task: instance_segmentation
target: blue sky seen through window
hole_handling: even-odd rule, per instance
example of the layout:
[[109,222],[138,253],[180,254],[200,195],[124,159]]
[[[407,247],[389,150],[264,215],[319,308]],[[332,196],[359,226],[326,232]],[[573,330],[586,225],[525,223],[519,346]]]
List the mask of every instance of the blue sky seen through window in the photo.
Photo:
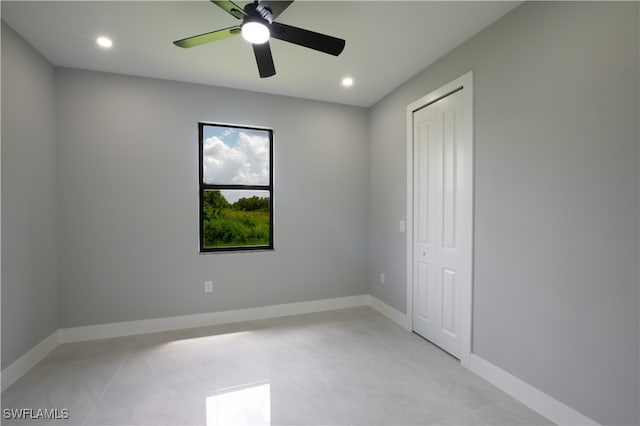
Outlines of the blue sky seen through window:
[[[203,177],[204,183],[211,184],[266,185],[270,185],[269,162],[269,134],[268,130],[235,128],[210,125],[205,125],[204,129],[203,154]],[[221,191],[227,200],[232,203],[243,197],[264,196],[264,193],[256,191]]]

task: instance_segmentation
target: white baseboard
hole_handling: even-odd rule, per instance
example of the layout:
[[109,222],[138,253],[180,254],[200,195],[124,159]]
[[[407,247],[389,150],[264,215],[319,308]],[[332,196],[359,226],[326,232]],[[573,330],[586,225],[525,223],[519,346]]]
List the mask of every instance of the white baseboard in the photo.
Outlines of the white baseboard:
[[598,423],[529,384],[516,377],[504,370],[474,354],[471,354],[467,368],[508,394],[558,425],[598,425]]
[[368,305],[370,306],[396,323],[405,329],[411,331],[411,322],[407,315],[401,312],[373,296],[369,295]]
[[301,302],[244,309],[180,316],[97,325],[59,329],[60,343],[65,343],[124,336],[221,324],[269,318],[360,306],[368,304],[368,295],[362,295]]
[[4,369],[1,371],[1,388],[3,392],[5,390],[14,383],[24,374],[28,371],[40,361],[54,349],[59,345],[59,336],[57,330],[32,348]]

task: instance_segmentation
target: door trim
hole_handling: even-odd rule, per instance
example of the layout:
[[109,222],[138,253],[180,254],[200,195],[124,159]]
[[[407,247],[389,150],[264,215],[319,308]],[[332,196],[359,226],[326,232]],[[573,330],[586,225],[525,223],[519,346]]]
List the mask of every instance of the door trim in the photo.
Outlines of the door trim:
[[406,113],[407,137],[406,145],[407,161],[406,198],[407,202],[406,211],[406,274],[407,278],[406,289],[406,304],[407,319],[411,330],[413,330],[413,236],[414,229],[413,216],[413,182],[414,176],[413,161],[413,113],[461,89],[464,89],[462,102],[463,138],[469,141],[469,154],[465,163],[465,176],[463,184],[465,188],[470,188],[465,204],[462,208],[463,222],[470,237],[468,246],[461,249],[468,263],[469,276],[464,285],[460,302],[461,312],[461,340],[460,361],[463,366],[468,367],[472,350],[472,326],[473,322],[472,311],[473,287],[473,226],[474,172],[473,168],[474,158],[473,121],[473,70],[469,72],[408,105]]

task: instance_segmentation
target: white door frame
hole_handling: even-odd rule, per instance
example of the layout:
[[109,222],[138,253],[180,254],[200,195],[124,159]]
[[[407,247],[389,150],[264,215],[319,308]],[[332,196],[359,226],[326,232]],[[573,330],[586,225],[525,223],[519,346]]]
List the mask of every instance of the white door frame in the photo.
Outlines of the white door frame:
[[463,366],[469,366],[469,361],[472,349],[472,308],[473,286],[473,199],[474,195],[473,160],[473,71],[469,72],[421,98],[407,106],[407,164],[406,255],[407,286],[406,291],[407,307],[406,305],[407,319],[412,331],[413,329],[413,234],[414,230],[413,213],[414,206],[413,199],[414,162],[413,153],[413,113],[418,110],[464,87],[462,103],[463,107],[462,116],[463,123],[462,138],[470,142],[469,147],[468,160],[465,160],[464,188],[469,189],[464,206],[460,206],[465,227],[471,234],[471,240],[467,247],[461,247],[463,254],[469,263],[470,274],[466,282],[462,282],[462,299],[460,303],[462,322],[460,331],[461,335],[461,346],[460,359]]

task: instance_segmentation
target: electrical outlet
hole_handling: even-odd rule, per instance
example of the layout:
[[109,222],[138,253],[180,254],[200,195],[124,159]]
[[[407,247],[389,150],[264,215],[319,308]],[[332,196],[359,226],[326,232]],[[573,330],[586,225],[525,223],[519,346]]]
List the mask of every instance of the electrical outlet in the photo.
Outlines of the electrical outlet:
[[380,273],[379,275],[379,279],[381,284],[385,284],[385,282],[386,278],[384,273]]
[[213,291],[213,281],[205,281],[204,286],[204,292],[207,293],[212,293]]

